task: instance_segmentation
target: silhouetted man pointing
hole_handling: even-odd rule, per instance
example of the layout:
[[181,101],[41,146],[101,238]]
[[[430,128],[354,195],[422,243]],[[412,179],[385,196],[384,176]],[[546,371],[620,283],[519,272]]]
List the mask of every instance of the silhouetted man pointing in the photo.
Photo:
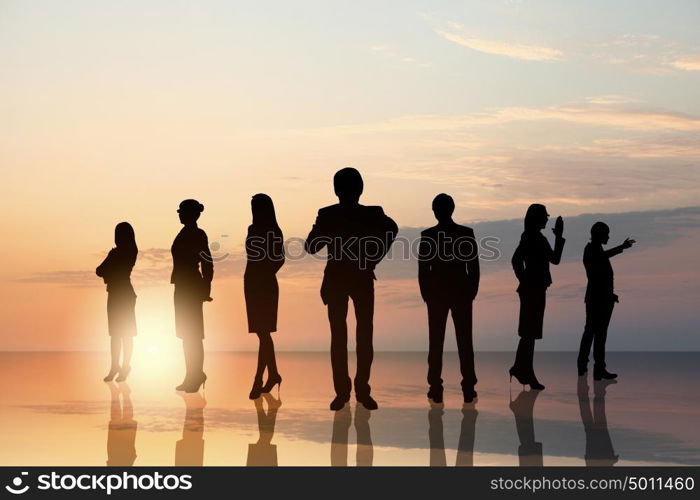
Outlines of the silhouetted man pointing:
[[610,230],[606,223],[596,222],[591,229],[591,241],[585,246],[583,260],[588,280],[585,298],[586,314],[586,322],[580,345],[579,355],[577,360],[579,377],[586,374],[591,344],[593,344],[594,370],[594,380],[604,379],[608,380],[616,378],[618,374],[607,372],[605,358],[605,347],[607,336],[607,331],[615,303],[618,302],[618,297],[614,292],[614,274],[610,258],[619,254],[633,246],[635,241],[628,238],[621,244],[616,247],[605,250],[602,246],[608,243]]
[[329,252],[321,289],[321,297],[328,310],[331,333],[331,359],[334,385],[336,396],[330,405],[331,410],[338,411],[348,402],[352,386],[348,370],[347,339],[347,324],[348,298],[352,299],[356,318],[357,372],[354,380],[356,399],[367,409],[374,410],[379,406],[370,395],[369,379],[373,353],[372,345],[374,300],[374,268],[386,254],[396,236],[398,229],[394,221],[384,214],[381,206],[364,206],[358,203],[363,190],[363,181],[359,172],[352,168],[343,168],[334,175],[334,189],[340,203],[320,209],[315,223],[306,240],[305,248],[308,253],[315,254],[325,246]]

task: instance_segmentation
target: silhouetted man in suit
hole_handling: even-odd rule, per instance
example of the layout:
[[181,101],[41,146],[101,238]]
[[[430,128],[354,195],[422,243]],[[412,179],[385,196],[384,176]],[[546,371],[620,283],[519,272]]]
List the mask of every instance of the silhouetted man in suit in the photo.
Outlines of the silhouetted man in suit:
[[385,214],[380,206],[364,206],[358,203],[363,190],[363,181],[359,172],[352,168],[343,168],[334,175],[334,189],[340,203],[320,209],[315,223],[306,240],[305,248],[308,253],[315,254],[325,246],[329,252],[321,289],[321,298],[327,306],[331,332],[331,359],[336,397],[330,405],[331,410],[339,411],[349,399],[352,386],[348,371],[347,348],[347,323],[348,299],[352,298],[356,317],[357,372],[354,380],[356,399],[368,409],[377,409],[377,404],[370,395],[369,377],[373,355],[372,337],[373,333],[374,287],[374,268],[386,254],[398,231],[397,225]]
[[586,373],[591,344],[593,344],[594,370],[594,380],[617,378],[617,374],[611,373],[606,370],[605,357],[605,346],[607,335],[607,331],[614,305],[618,301],[618,297],[614,292],[614,273],[609,258],[621,253],[633,245],[635,241],[628,238],[621,245],[607,250],[603,250],[603,245],[608,243],[610,229],[604,222],[596,222],[591,229],[591,242],[586,245],[584,252],[583,260],[588,280],[585,298],[586,310],[586,322],[581,341],[577,363],[579,377]]
[[459,354],[464,401],[469,403],[477,396],[474,387],[477,381],[474,366],[474,359],[472,335],[472,303],[478,292],[480,273],[478,259],[478,249],[473,229],[455,223],[451,218],[455,208],[454,200],[448,194],[439,194],[433,200],[432,209],[439,224],[422,232],[419,248],[419,266],[418,275],[421,295],[427,306],[429,329],[428,379],[429,389],[427,397],[440,404],[443,400],[443,381],[441,377],[444,339],[448,312],[452,315]]

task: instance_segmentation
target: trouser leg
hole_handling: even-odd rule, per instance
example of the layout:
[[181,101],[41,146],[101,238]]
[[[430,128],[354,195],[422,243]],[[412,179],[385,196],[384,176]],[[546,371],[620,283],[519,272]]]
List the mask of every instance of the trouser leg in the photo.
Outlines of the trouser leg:
[[474,356],[472,332],[472,301],[467,302],[469,303],[456,305],[451,308],[454,325],[459,356],[462,379],[461,383],[463,390],[472,390],[477,381],[474,364]]
[[355,378],[355,391],[357,396],[361,397],[369,395],[371,390],[369,383],[372,361],[373,361],[373,326],[374,296],[373,281],[369,279],[360,283],[358,289],[353,291],[352,296],[357,325],[356,332],[357,360],[357,370]]
[[347,328],[346,319],[348,307],[347,296],[343,299],[338,299],[328,302],[328,314],[331,332],[331,361],[333,376],[334,388],[337,395],[345,397],[349,396],[351,388],[351,381],[348,372],[347,333]]
[[436,301],[427,302],[429,333],[428,373],[427,380],[430,387],[441,388],[443,381],[441,377],[443,358],[443,353],[446,323],[448,312],[448,307],[440,302]]
[[583,368],[587,366],[589,360],[589,356],[594,337],[595,307],[590,303],[586,301],[586,321],[580,344],[579,352],[577,362],[579,368]]
[[605,359],[605,346],[607,338],[607,332],[614,306],[614,302],[599,305],[599,315],[597,323],[597,327],[594,339],[593,347],[594,367],[595,370],[605,370],[606,366]]

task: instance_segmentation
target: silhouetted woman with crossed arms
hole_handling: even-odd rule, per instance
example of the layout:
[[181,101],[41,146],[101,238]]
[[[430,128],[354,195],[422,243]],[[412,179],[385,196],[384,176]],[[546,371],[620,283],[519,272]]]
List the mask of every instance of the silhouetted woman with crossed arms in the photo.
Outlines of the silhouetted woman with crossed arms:
[[[131,225],[126,222],[120,222],[115,228],[115,247],[110,250],[106,258],[96,269],[97,276],[102,277],[107,286],[108,298],[107,302],[108,326],[111,343],[111,369],[103,380],[110,383],[117,375],[117,381],[122,382],[126,379],[131,369],[130,363],[133,347],[133,338],[136,334],[135,306],[136,296],[130,280],[130,275],[138,254],[134,231]],[[120,365],[120,353],[123,360]]]
[[517,290],[520,301],[520,307],[518,333],[520,337],[514,364],[509,371],[512,380],[513,375],[522,385],[529,385],[533,389],[540,390],[545,389],[535,375],[533,363],[535,340],[542,338],[543,320],[546,302],[546,291],[552,282],[549,264],[559,264],[565,241],[563,237],[563,221],[561,217],[557,217],[553,231],[555,238],[555,245],[553,250],[547,239],[540,231],[546,227],[549,215],[544,205],[534,203],[528,207],[524,222],[524,232],[511,260],[512,266],[519,283]]
[[[276,274],[285,261],[282,232],[277,223],[273,202],[267,194],[256,194],[251,199],[252,223],[249,227],[245,245],[246,249],[247,261],[244,277],[244,289],[249,332],[257,334],[259,341],[259,348],[257,368],[252,388],[249,395],[250,399],[257,399],[264,393],[269,393],[276,384],[281,385],[282,379],[277,369],[273,342],[271,332],[277,331],[277,317],[279,292]],[[267,367],[268,378],[264,386],[262,380],[263,374]]]
[[204,206],[194,199],[187,199],[180,203],[178,211],[180,222],[184,225],[174,240],[171,249],[173,264],[171,282],[174,286],[174,298],[176,333],[183,343],[186,371],[185,379],[176,389],[191,393],[198,392],[199,388],[206,380],[206,375],[203,370],[203,340],[204,336],[203,315],[203,302],[213,300],[210,296],[213,273],[213,262],[210,252],[206,233],[196,225]]

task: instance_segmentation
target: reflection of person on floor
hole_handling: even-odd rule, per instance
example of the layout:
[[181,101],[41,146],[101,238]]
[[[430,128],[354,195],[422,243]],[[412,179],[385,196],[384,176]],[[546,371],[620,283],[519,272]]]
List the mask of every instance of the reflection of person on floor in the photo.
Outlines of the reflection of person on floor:
[[197,393],[178,393],[183,399],[186,405],[186,412],[183,426],[182,439],[176,442],[175,459],[175,466],[203,466],[204,441],[203,437],[204,427],[204,419],[203,410],[206,405],[206,401],[201,394]]
[[535,436],[533,414],[534,406],[536,399],[540,392],[536,390],[521,391],[514,401],[510,401],[510,409],[514,412],[516,427],[520,444],[518,449],[519,461],[519,466],[543,466],[543,452],[542,443],[535,441]]
[[[259,435],[258,443],[252,443],[248,445],[247,466],[278,466],[277,451],[277,446],[271,443],[274,434],[277,412],[282,402],[268,393],[263,393],[262,398],[258,398],[254,400],[257,416]],[[263,405],[263,397],[267,403],[268,409],[266,414]]]
[[594,391],[593,410],[591,411],[589,399],[589,388],[585,377],[579,377],[577,391],[582,422],[584,426],[586,439],[585,460],[587,466],[611,466],[617,462],[619,455],[615,454],[612,442],[608,431],[605,406],[606,387],[617,382],[613,380],[594,381]]
[[473,455],[475,436],[475,426],[478,413],[473,403],[471,404],[464,404],[462,410],[462,417],[459,442],[455,466],[470,467],[474,466]]
[[[473,466],[473,454],[475,435],[475,425],[478,414],[474,404],[463,404],[460,433],[455,466]],[[446,466],[446,459],[442,418],[444,411],[441,405],[433,405],[428,413],[429,428],[430,456],[430,466]]]
[[[347,405],[334,414],[333,427],[331,442],[331,466],[348,466],[348,439],[351,422],[351,408]],[[354,422],[357,438],[356,466],[373,466],[373,447],[369,422],[371,414],[369,410],[358,404],[355,411],[355,418]]]
[[106,466],[133,466],[136,457],[135,442],[137,423],[133,418],[133,406],[130,397],[130,388],[125,382],[118,385],[114,383],[107,383],[111,393],[111,402],[110,419],[108,427],[107,448],[108,456]]
[[356,465],[359,466],[369,467],[373,465],[373,447],[369,422],[370,416],[370,410],[362,406],[358,405],[355,410],[355,414],[354,423],[357,436]]

